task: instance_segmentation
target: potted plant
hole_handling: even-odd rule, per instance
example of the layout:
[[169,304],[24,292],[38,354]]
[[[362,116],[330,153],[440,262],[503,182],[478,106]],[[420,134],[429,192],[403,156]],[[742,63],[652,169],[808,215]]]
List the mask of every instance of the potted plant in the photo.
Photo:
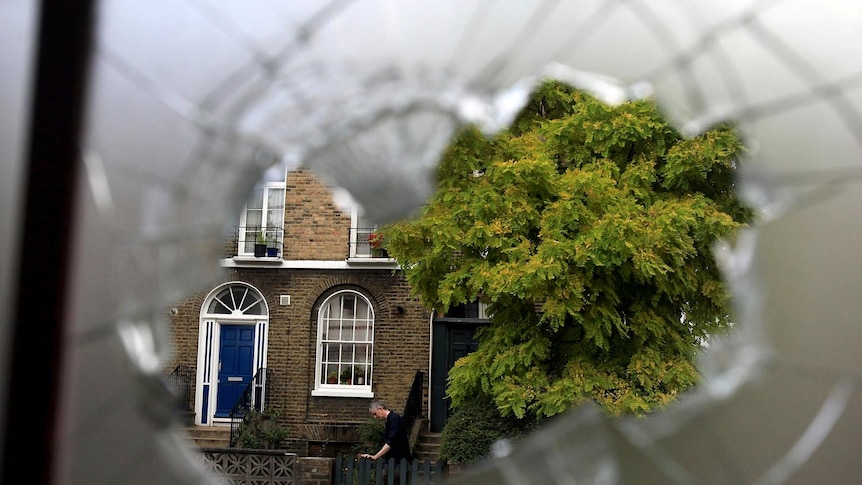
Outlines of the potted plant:
[[353,367],[354,375],[354,381],[356,385],[363,385],[364,383],[365,367],[357,365]]
[[266,257],[267,247],[266,240],[264,234],[265,233],[261,230],[257,232],[257,240],[254,246],[254,257]]
[[278,246],[277,241],[273,236],[267,240],[266,257],[278,257]]
[[338,376],[336,371],[333,371],[328,374],[327,379],[327,383],[330,384],[337,384],[338,382]]
[[368,240],[369,246],[371,250],[372,257],[387,257],[388,255],[383,247],[384,238],[382,234],[378,232],[374,232],[368,235]]
[[353,375],[353,370],[352,366],[347,366],[342,370],[341,377],[341,384],[346,385],[352,385]]

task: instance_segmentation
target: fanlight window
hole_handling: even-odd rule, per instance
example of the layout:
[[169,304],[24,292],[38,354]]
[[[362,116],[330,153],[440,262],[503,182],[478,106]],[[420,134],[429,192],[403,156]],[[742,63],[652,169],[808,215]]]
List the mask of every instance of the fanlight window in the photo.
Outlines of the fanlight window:
[[343,291],[330,296],[321,307],[319,313],[317,384],[317,389],[340,389],[350,391],[370,391],[372,376],[374,321],[373,308],[365,297],[355,291]]
[[220,291],[210,302],[207,309],[207,313],[217,315],[231,315],[235,316],[252,315],[266,315],[267,311],[263,301],[263,297],[255,290],[245,285],[231,285]]

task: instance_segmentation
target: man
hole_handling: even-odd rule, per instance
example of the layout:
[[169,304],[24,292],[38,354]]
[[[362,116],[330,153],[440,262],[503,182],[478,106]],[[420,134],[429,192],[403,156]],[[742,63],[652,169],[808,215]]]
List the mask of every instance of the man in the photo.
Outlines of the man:
[[378,452],[373,455],[369,454],[362,454],[361,458],[368,458],[375,460],[382,457],[394,459],[396,466],[400,463],[402,458],[409,462],[413,460],[409,444],[408,432],[404,419],[396,413],[388,409],[384,402],[376,401],[370,404],[369,411],[375,419],[385,420],[384,444]]

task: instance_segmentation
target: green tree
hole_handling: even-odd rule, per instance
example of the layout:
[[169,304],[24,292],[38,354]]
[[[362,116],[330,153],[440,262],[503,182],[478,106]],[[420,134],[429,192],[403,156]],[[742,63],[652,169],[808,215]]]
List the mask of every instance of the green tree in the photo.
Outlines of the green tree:
[[700,377],[692,361],[703,341],[729,325],[728,297],[710,250],[716,239],[729,237],[752,217],[734,196],[735,170],[744,146],[731,126],[720,126],[696,138],[684,138],[663,119],[655,104],[647,99],[610,107],[584,93],[550,81],[539,88],[510,130],[489,140],[472,127],[463,131],[446,151],[438,170],[438,189],[418,218],[389,227],[386,231],[387,248],[406,271],[407,279],[426,305],[440,311],[478,298],[488,303],[493,322],[479,333],[479,350],[458,361],[449,376],[448,393],[456,407],[474,395],[491,398],[503,416],[540,418],[555,415],[589,399],[596,401],[610,414],[643,413],[672,401]]

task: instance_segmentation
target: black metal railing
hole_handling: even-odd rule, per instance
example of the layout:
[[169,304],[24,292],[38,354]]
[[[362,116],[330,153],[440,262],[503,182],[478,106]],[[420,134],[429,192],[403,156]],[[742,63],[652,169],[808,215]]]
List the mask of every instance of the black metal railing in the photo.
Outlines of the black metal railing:
[[417,370],[403,412],[403,418],[407,426],[407,431],[411,430],[416,419],[422,417],[423,411],[423,396],[424,372]]
[[229,415],[231,424],[230,441],[230,447],[234,447],[237,441],[239,428],[242,423],[242,419],[246,412],[252,408],[259,412],[264,410],[266,397],[269,391],[269,383],[271,380],[271,371],[265,368],[260,368],[253,377],[244,391],[232,408]]
[[167,385],[170,390],[177,399],[177,407],[180,412],[192,411],[192,390],[193,370],[191,366],[181,364],[176,366],[172,372],[167,376]]
[[258,226],[237,226],[234,231],[232,239],[229,244],[227,251],[229,257],[238,256],[271,257],[283,257],[284,239],[284,229],[277,227],[270,228]]
[[380,234],[376,232],[377,228],[367,227],[365,228],[351,228],[349,239],[349,253],[351,257],[364,258],[388,258],[389,256],[384,244],[385,242]]

